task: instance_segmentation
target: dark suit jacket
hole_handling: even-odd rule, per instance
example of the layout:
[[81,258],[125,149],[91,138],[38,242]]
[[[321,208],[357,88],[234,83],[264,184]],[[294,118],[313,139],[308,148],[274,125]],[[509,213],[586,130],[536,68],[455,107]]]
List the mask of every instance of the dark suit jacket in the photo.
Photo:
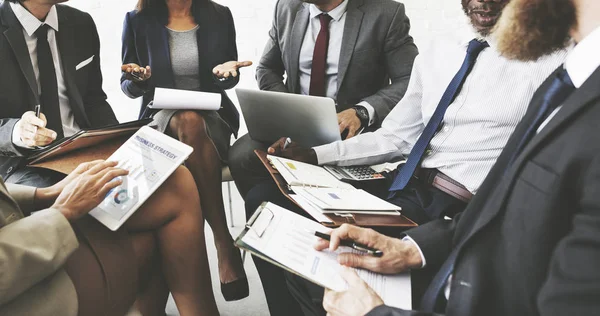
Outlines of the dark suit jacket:
[[[519,125],[479,191],[462,215],[454,221],[435,221],[407,232],[421,247],[428,267],[438,269],[455,246],[462,244],[454,270],[450,297],[445,315],[487,315],[598,315],[600,306],[600,160],[600,67],[581,87],[564,102],[563,107],[544,129],[528,145],[509,168],[508,163],[519,141],[535,115],[554,75],[543,84],[534,96],[527,114]],[[379,307],[368,315],[425,315],[386,307]]]
[[[374,107],[377,118],[375,126],[379,126],[384,119],[405,94],[411,73],[414,60],[418,52],[409,33],[410,23],[403,4],[390,0],[348,0],[346,21],[344,27],[338,73],[338,91],[337,96],[338,112],[351,107],[364,100]],[[269,39],[257,69],[257,78],[260,89],[283,92],[300,93],[299,78],[299,57],[302,44],[309,22],[309,5],[299,0],[279,0],[276,5],[275,14],[272,28],[269,33]],[[288,79],[283,83],[284,72]]]
[[[99,127],[118,123],[102,89],[102,79],[100,64],[99,40],[95,24],[90,15],[67,6],[57,5],[57,10],[60,30],[57,34],[57,41],[61,59],[64,78],[76,122],[82,128]],[[8,2],[4,1],[0,6],[0,148],[0,177],[6,178],[10,174],[23,162],[23,156],[28,153],[12,145],[12,132],[15,124],[25,112],[32,111],[39,102],[38,89],[29,53],[23,33],[23,29],[13,12]],[[77,71],[75,66],[93,56],[92,62]]]
[[[123,64],[133,63],[143,66],[149,65],[152,70],[152,76],[147,82],[137,83],[126,79],[124,74],[121,79],[121,86],[124,93],[133,98],[143,96],[142,106],[140,110],[140,117],[144,112],[147,104],[154,99],[154,87],[174,88],[174,81],[170,58],[168,32],[165,25],[169,22],[162,17],[157,17],[147,12],[132,11],[127,13],[124,23],[122,39],[123,44],[122,51]],[[213,75],[212,70],[215,66],[238,58],[236,42],[236,36],[233,18],[228,8],[212,2],[208,2],[200,8],[194,8],[193,13],[198,24],[197,37],[199,57],[199,77],[202,91],[222,94],[222,108],[218,111],[221,116],[228,124],[236,136],[239,128],[239,113],[224,91],[234,87],[239,81],[239,76],[221,81]],[[146,114],[152,113],[147,110]]]

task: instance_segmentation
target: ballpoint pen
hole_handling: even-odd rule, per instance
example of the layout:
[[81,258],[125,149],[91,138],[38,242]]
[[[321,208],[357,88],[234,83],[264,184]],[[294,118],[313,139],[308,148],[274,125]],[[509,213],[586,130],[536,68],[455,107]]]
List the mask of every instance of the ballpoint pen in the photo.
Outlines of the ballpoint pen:
[[[41,105],[39,104],[37,104],[34,109],[35,113],[35,116],[38,118],[40,118],[41,114]],[[37,133],[37,128],[38,130],[37,126],[35,126],[35,130],[34,134]]]
[[[383,256],[383,252],[379,250],[351,240],[341,240],[340,245],[352,248],[353,249],[366,254],[371,255],[375,257],[381,257]],[[315,230],[314,235],[325,240],[331,241],[330,240],[330,235],[316,231]]]
[[283,145],[283,146],[282,150],[286,150],[288,146],[292,143],[292,141],[290,137],[287,137]]

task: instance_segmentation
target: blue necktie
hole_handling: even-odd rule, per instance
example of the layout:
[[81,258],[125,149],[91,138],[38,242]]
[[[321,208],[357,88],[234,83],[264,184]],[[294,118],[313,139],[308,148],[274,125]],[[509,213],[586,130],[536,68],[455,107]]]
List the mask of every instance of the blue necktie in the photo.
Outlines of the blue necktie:
[[512,156],[508,166],[510,167],[515,160],[525,147],[537,133],[537,131],[541,125],[567,98],[571,94],[576,90],[567,72],[563,67],[560,71],[556,72],[553,80],[544,97],[541,105],[535,117],[522,137],[517,147]]
[[482,50],[489,46],[487,42],[482,42],[476,39],[469,43],[466,56],[460,69],[450,83],[443,95],[434,113],[425,128],[423,132],[412,149],[406,162],[402,167],[400,171],[395,178],[389,190],[393,192],[401,190],[405,188],[420,163],[427,148],[431,140],[437,131],[444,117],[446,111],[449,106],[454,100],[460,91],[464,83],[466,78],[472,69],[478,56]]
[[[523,135],[510,161],[509,167],[516,158],[535,135],[541,125],[557,107],[561,105],[575,89],[573,84],[565,69],[556,73],[553,81],[545,94],[541,105],[536,115]],[[456,246],[444,263],[430,284],[421,301],[421,309],[425,312],[434,312],[440,305],[441,294],[449,277],[454,269],[455,264],[459,250],[463,244],[462,242]]]

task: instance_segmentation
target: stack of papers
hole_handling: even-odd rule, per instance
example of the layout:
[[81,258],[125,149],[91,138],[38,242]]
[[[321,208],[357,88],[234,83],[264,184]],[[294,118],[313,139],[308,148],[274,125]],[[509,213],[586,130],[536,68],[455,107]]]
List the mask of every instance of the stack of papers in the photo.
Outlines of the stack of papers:
[[356,189],[351,185],[339,180],[322,167],[308,164],[284,158],[268,155],[268,159],[286,181],[290,190],[295,193],[289,196],[316,220],[323,223],[332,222],[325,214],[351,214],[400,215],[401,208],[385,201],[363,190]]

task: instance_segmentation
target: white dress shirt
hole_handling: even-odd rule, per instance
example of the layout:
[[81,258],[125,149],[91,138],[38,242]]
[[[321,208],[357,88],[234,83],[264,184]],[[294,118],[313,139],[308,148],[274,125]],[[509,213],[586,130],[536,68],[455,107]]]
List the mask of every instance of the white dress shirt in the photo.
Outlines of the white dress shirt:
[[[475,194],[505,145],[517,124],[524,115],[533,94],[541,84],[565,59],[566,50],[543,58],[537,62],[523,62],[508,60],[499,54],[492,40],[488,40],[490,47],[483,50],[478,57],[473,69],[466,79],[462,89],[447,110],[440,130],[433,138],[428,151],[422,162],[423,168],[436,168],[466,187],[471,193]],[[473,33],[467,37],[458,39],[452,35],[439,38],[416,58],[407,91],[404,97],[390,113],[377,131],[360,135],[351,139],[313,148],[320,164],[355,165],[371,165],[392,161],[408,154],[433,114],[445,90],[462,65],[469,41],[476,37]]]
[[[61,61],[56,38],[56,34],[59,30],[58,16],[56,6],[52,7],[44,22],[39,21],[38,19],[20,4],[11,2],[10,4],[13,11],[18,20],[23,27],[23,34],[26,41],[38,88],[38,96],[41,92],[37,54],[37,39],[35,33],[39,27],[45,24],[50,26],[47,37],[52,55],[56,72],[58,88],[59,104],[64,136],[68,137],[79,131],[80,129],[76,122],[70,105],[69,98],[63,74]],[[13,131],[13,143],[20,147],[28,147],[20,140],[17,127]],[[44,110],[42,107],[42,114]]]
[[[324,12],[320,10],[313,4],[309,4],[309,22],[300,51],[299,64],[299,70],[300,90],[302,95],[309,95],[313,56],[316,40],[321,28],[320,21],[318,16],[323,13],[328,14],[332,19],[329,25],[329,39],[327,56],[326,75],[326,96],[335,100],[337,99],[338,85],[338,70],[342,44],[348,1],[344,0],[340,5],[328,12]],[[374,124],[375,110],[369,103],[362,101],[358,105],[364,106],[368,111],[370,120],[369,125]]]
[[[600,50],[600,27],[598,27],[572,49],[568,56],[564,65],[576,89],[580,88],[600,65],[600,54],[596,53]],[[536,133],[538,133],[553,119],[556,114],[560,111],[561,107],[559,107],[541,124]],[[426,266],[426,260],[419,246],[413,239],[407,236],[402,240],[414,243],[418,249],[422,259],[422,267]],[[446,299],[448,299],[450,294],[450,286],[452,275],[448,279],[444,292]]]

